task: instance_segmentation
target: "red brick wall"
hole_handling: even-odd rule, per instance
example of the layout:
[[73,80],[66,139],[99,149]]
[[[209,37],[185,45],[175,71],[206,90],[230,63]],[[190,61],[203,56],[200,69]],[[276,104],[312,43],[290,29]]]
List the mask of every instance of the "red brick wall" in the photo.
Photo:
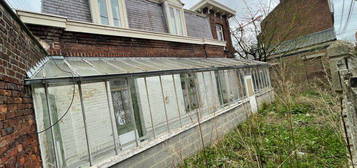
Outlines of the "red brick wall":
[[[218,39],[217,34],[216,28],[216,24],[218,24],[222,25],[223,28],[224,38],[227,43],[226,52],[225,50],[226,57],[233,57],[233,53],[235,52],[235,49],[233,48],[230,29],[228,18],[225,16],[216,15],[214,12],[215,11],[211,11],[209,15],[209,19],[211,28],[212,35],[214,39]],[[206,11],[205,11],[206,13],[208,12]]]
[[41,167],[41,162],[39,146],[36,131],[35,118],[32,101],[29,91],[31,91],[29,87],[24,86],[24,80],[26,76],[26,71],[44,57],[46,53],[34,39],[26,29],[19,21],[10,8],[7,7],[4,1],[0,1],[0,168],[29,167]]
[[139,39],[123,37],[99,35],[64,31],[64,29],[37,25],[27,25],[33,34],[47,44],[49,48],[48,51],[50,55],[73,56],[91,56],[96,57],[100,56],[111,57],[207,57],[218,57],[225,57],[224,51],[224,47],[220,46],[190,44],[155,40]]
[[262,34],[261,36],[266,45],[270,45],[279,44],[284,41],[291,40],[296,38],[302,36],[316,32],[322,31],[333,27],[333,18],[331,14],[327,0],[284,0],[267,16],[261,24],[262,30]]

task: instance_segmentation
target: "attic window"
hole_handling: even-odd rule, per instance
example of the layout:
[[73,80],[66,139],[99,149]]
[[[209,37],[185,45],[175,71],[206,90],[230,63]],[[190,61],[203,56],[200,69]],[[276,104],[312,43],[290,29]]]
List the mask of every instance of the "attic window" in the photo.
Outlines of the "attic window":
[[163,6],[164,6],[165,11],[168,25],[169,31],[172,34],[176,35],[185,36],[187,35],[187,31],[186,26],[184,12],[183,7],[181,4],[169,1],[165,1]]
[[126,13],[125,0],[90,0],[91,10],[93,22],[99,24],[112,26],[119,27],[128,27]]

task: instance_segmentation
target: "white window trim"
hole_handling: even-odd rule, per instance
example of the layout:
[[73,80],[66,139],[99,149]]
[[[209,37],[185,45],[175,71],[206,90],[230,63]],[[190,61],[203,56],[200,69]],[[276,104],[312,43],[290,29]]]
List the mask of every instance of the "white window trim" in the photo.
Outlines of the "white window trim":
[[[126,7],[125,0],[118,0],[120,17],[120,21],[121,25],[118,27],[123,28],[129,28],[128,22],[127,11]],[[90,8],[92,17],[92,22],[96,24],[101,24],[100,19],[100,13],[99,9],[98,0],[89,0],[90,4]],[[110,0],[106,0],[107,2],[107,9],[109,21],[109,25],[112,26],[114,26],[113,20],[113,16],[112,11]]]
[[[217,36],[217,40],[221,41],[225,41],[224,32],[223,26],[220,24],[216,24],[216,30]],[[217,28],[220,27],[220,30]]]
[[165,14],[169,31],[171,34],[175,35],[177,35],[173,33],[174,28],[171,26],[175,25],[173,24],[173,20],[171,20],[170,13],[170,7],[172,7],[180,10],[181,23],[182,27],[183,34],[180,36],[187,36],[187,28],[185,18],[183,6],[184,5],[176,3],[169,1],[165,1],[163,4]]
[[186,36],[180,36],[174,35],[167,33],[155,32],[137,29],[121,28],[112,26],[95,24],[95,23],[84,22],[69,20],[68,18],[60,16],[47,14],[30,12],[26,11],[16,11],[21,20],[22,21],[27,24],[31,24],[61,28],[66,31],[73,32],[88,33],[93,34],[114,36],[144,39],[164,41],[185,43],[194,44],[205,44],[219,46],[226,46],[226,42],[213,39],[209,39],[201,38]]

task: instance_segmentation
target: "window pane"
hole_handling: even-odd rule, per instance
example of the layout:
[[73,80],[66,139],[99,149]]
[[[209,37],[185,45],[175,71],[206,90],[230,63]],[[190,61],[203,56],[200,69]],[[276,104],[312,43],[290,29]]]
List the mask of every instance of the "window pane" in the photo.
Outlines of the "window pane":
[[176,34],[178,33],[177,29],[177,25],[175,17],[175,12],[174,8],[170,7],[170,14],[171,24],[172,30],[173,32],[171,33]]
[[118,0],[111,0],[111,4],[113,17],[114,26],[115,26],[119,27],[121,23],[120,22],[120,15]]
[[235,70],[229,70],[228,73],[228,77],[230,84],[229,83],[230,88],[229,91],[230,89],[230,94],[232,98],[233,102],[234,100],[238,100],[239,94],[239,81],[237,77],[236,72]]
[[[64,86],[53,86],[48,88],[49,96],[49,100],[52,118],[52,120],[56,121],[64,115],[65,117],[54,127],[55,141],[56,148],[61,150],[57,150],[57,159],[61,165],[58,167],[79,167],[89,165],[89,161],[88,154],[86,136],[84,127],[84,123],[81,106],[79,95],[79,89],[77,85],[66,85]],[[72,103],[73,92],[74,96],[73,103]],[[65,115],[65,114],[68,109],[68,113]]]
[[181,14],[179,9],[175,9],[175,20],[177,28],[177,34],[179,35],[183,35],[182,23],[181,18]]
[[111,115],[108,104],[107,93],[104,81],[99,83],[94,83],[82,84],[81,87],[82,87],[83,101],[86,117],[86,122],[88,130],[88,137],[90,146],[91,156],[94,162],[95,163],[102,160],[102,159],[107,158],[115,154],[114,143],[114,135],[111,121],[113,117]]
[[[47,103],[46,99],[45,90],[44,88],[35,88],[33,93],[35,110],[37,126],[37,130],[40,131],[44,130],[50,127],[49,111],[47,107]],[[52,129],[48,129],[48,130],[40,134],[39,135],[40,147],[41,151],[41,155],[43,162],[44,167],[47,168],[54,168],[56,165],[54,145],[52,135]]]
[[221,98],[220,103],[221,101],[221,105],[226,104],[228,103],[230,99],[229,98],[229,94],[228,85],[226,80],[225,73],[224,71],[217,71],[215,72],[216,76],[216,79],[219,92]]
[[218,24],[216,26],[217,38],[218,40],[223,41],[224,41],[224,36],[223,29],[222,25]]
[[122,148],[130,148],[135,146],[137,130],[135,130],[135,122],[133,116],[133,109],[131,104],[129,88],[128,88],[126,80],[116,80],[110,82],[110,86],[112,98],[112,103],[115,120],[117,128],[117,131]]
[[100,17],[100,23],[105,25],[109,25],[108,13],[107,9],[106,0],[98,0],[99,9]]
[[199,102],[198,98],[196,94],[199,90],[198,91],[197,81],[197,77],[195,73],[188,73],[186,74],[181,74],[180,76],[181,80],[181,84],[183,92],[185,105],[186,112],[188,113],[198,108],[199,106]]

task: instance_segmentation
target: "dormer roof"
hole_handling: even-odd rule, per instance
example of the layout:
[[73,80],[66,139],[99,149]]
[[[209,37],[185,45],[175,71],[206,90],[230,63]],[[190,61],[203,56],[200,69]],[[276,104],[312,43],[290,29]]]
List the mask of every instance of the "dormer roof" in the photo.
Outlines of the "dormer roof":
[[203,9],[207,8],[207,9],[215,11],[217,13],[221,13],[223,15],[227,15],[229,17],[235,16],[236,15],[236,11],[235,10],[230,8],[226,6],[221,3],[220,3],[215,0],[201,0],[201,1],[189,9],[198,12],[202,12]]

